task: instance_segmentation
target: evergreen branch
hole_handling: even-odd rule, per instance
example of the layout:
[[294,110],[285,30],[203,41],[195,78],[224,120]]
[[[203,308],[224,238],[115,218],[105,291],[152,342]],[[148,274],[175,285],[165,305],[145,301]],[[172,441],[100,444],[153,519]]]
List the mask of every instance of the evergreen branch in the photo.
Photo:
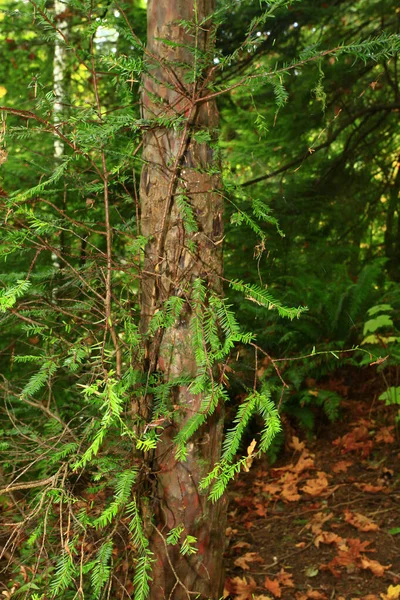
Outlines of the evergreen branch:
[[287,307],[277,300],[266,290],[255,284],[246,284],[239,280],[231,280],[229,283],[230,287],[245,294],[246,299],[250,300],[260,305],[269,309],[269,310],[276,309],[280,316],[292,320],[295,318],[299,318],[302,313],[308,310],[307,307]]
[[[286,74],[307,64],[317,61],[326,56],[339,56],[343,54],[352,54],[357,58],[364,60],[370,59],[377,60],[383,57],[388,58],[395,56],[400,51],[400,37],[396,34],[388,36],[384,33],[376,38],[364,41],[357,44],[341,45],[325,50],[319,52],[310,50],[305,58],[293,62],[276,69],[242,77],[239,81],[215,92],[198,97],[195,102],[199,104],[209,101],[243,86],[252,80],[269,79],[276,84],[276,76]],[[279,97],[283,93],[279,90]]]

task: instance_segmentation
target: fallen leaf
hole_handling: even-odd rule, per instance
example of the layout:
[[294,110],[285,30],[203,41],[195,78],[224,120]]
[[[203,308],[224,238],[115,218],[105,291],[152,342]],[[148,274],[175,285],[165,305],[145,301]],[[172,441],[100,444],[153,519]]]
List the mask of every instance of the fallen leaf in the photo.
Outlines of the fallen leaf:
[[299,458],[298,462],[296,464],[293,468],[292,470],[293,472],[298,474],[306,470],[313,469],[314,467],[314,460],[307,450],[304,450]]
[[314,535],[319,535],[322,531],[322,526],[334,516],[332,512],[327,514],[322,512],[317,512],[319,513],[314,514],[311,520],[305,527],[306,529],[310,529]]
[[317,497],[327,490],[329,483],[325,472],[319,471],[316,478],[306,480],[306,485],[302,489],[302,491],[313,497]]
[[319,574],[319,570],[318,567],[312,565],[307,568],[306,568],[304,572],[306,576],[307,577],[311,578],[316,576]]
[[281,568],[281,571],[278,573],[276,578],[282,586],[294,588],[295,586],[293,579],[293,576],[285,571],[284,568]]
[[390,426],[388,427],[382,427],[378,432],[375,437],[375,441],[378,443],[381,442],[389,444],[394,443],[395,439],[394,435],[393,434],[394,426]]
[[299,592],[295,595],[296,600],[326,600],[327,596],[324,594],[316,590],[310,590],[305,593],[305,594]]
[[225,583],[225,588],[228,593],[227,595],[234,595],[236,596],[235,600],[253,600],[253,593],[256,589],[257,585],[253,578],[249,577],[249,582],[247,582],[246,578],[235,577],[231,579],[229,577]]
[[239,548],[249,548],[252,546],[247,542],[243,541],[239,541],[232,546],[233,549]]
[[400,585],[392,586],[394,585],[389,585],[388,589],[386,594],[380,594],[382,600],[398,600],[400,597]]
[[326,531],[322,531],[314,540],[314,544],[318,549],[320,544],[321,543],[330,545],[331,544],[337,544],[339,543],[344,539],[332,532]]
[[303,452],[301,451],[305,450],[305,442],[300,442],[299,438],[296,436],[292,436],[291,440],[289,444],[292,449],[296,451]]
[[265,517],[267,514],[266,506],[263,504],[259,502],[256,502],[255,505],[255,514],[261,517]]
[[271,578],[266,577],[264,583],[264,587],[274,595],[275,597],[280,598],[282,594],[282,592],[279,581],[277,579],[273,580],[269,579]]
[[288,472],[284,474],[282,480],[282,484],[281,497],[285,500],[289,502],[294,502],[299,501],[301,497],[298,491],[297,484],[298,480],[296,475],[292,473]]
[[234,562],[235,566],[237,566],[243,569],[244,570],[249,570],[250,568],[251,567],[247,564],[249,563],[256,562],[263,562],[263,560],[259,554],[255,552],[248,552],[243,555],[235,560]]
[[391,478],[393,477],[394,473],[395,472],[391,469],[389,469],[385,467],[382,470],[383,476],[384,476],[390,479]]
[[339,447],[343,453],[346,453],[354,451],[356,452],[360,451],[362,457],[366,457],[370,454],[373,445],[372,440],[369,439],[369,431],[366,425],[360,425],[354,428],[353,430],[342,437],[340,437],[333,441],[333,445]]
[[345,508],[344,514],[345,516],[345,521],[353,526],[359,530],[365,532],[371,531],[375,531],[379,530],[379,526],[367,517],[359,513],[354,513]]
[[376,549],[369,549],[368,546],[373,542],[366,540],[362,541],[357,538],[347,538],[344,542],[348,548],[350,548],[352,555],[356,558],[360,557],[361,553],[370,552],[376,552]]
[[347,539],[343,539],[338,545],[338,554],[326,565],[321,565],[321,568],[330,570],[335,576],[339,576],[340,574],[334,567],[345,567],[348,573],[353,573],[357,568],[362,566],[360,561],[367,558],[360,553],[362,552],[374,552],[366,547],[372,542],[368,541],[361,541],[357,538],[349,538]]
[[271,495],[274,496],[278,495],[281,491],[281,487],[279,484],[275,483],[267,483],[262,487],[262,491]]
[[392,565],[385,566],[381,565],[378,561],[364,557],[361,560],[361,567],[364,569],[369,569],[374,575],[378,577],[382,577],[384,574],[385,570],[389,569]]
[[385,486],[381,485],[377,485],[377,486],[371,484],[363,483],[355,483],[354,485],[361,490],[368,493],[378,493],[383,491],[386,490]]
[[336,463],[332,468],[333,472],[335,473],[346,472],[349,467],[353,465],[353,461],[347,460],[341,460]]

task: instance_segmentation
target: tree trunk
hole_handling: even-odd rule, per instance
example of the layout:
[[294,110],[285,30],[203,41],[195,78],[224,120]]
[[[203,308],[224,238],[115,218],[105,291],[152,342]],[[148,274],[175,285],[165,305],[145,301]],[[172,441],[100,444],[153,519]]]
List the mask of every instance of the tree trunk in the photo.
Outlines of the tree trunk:
[[[389,193],[389,199],[386,218],[386,226],[384,239],[385,245],[385,254],[388,259],[387,269],[390,275],[394,280],[398,281],[400,278],[399,264],[400,256],[400,242],[399,238],[400,232],[400,219],[398,207],[400,184],[400,167],[397,167],[397,172],[392,185],[390,186]],[[396,212],[397,214],[397,228],[396,225]]]
[[[64,111],[63,106],[63,102],[65,102],[65,77],[67,54],[67,49],[64,40],[58,32],[55,41],[53,67],[53,81],[55,101],[53,108],[53,118],[55,126],[59,126],[62,120]],[[54,12],[58,30],[62,35],[66,36],[68,31],[68,22],[64,16],[68,6],[68,0],[55,0],[54,5]],[[54,139],[54,155],[56,159],[61,158],[64,153],[64,143],[57,135]]]
[[[141,233],[148,238],[145,254],[141,293],[141,328],[145,336],[152,316],[173,296],[182,297],[185,302],[177,324],[167,329],[160,329],[148,342],[146,353],[146,368],[150,373],[159,372],[166,383],[183,376],[196,377],[197,369],[190,326],[192,315],[192,283],[200,278],[209,290],[220,295],[222,269],[223,207],[218,160],[209,144],[203,139],[214,137],[218,121],[216,102],[199,100],[209,93],[207,89],[213,57],[214,27],[210,17],[214,8],[214,0],[148,0],[147,73],[143,80],[143,117],[149,121],[143,148],[144,165],[141,178]],[[180,462],[175,457],[176,447],[173,440],[188,419],[201,410],[203,394],[192,394],[186,384],[173,387],[171,406],[173,416],[165,426],[154,457],[153,469],[156,474],[154,515],[157,526],[152,535],[151,548],[155,555],[151,600],[191,598],[189,592],[196,592],[199,598],[219,599],[222,595],[225,500],[212,504],[198,491],[199,482],[219,459],[222,438],[223,410],[221,405],[189,441],[186,461]],[[180,554],[178,545],[165,545],[165,538],[169,531],[180,524],[185,527],[184,535],[196,536],[198,553],[190,556]],[[148,398],[140,409],[146,419],[151,418],[151,402]],[[188,227],[188,215],[197,222],[197,227]],[[193,23],[193,28],[178,23],[183,20]]]

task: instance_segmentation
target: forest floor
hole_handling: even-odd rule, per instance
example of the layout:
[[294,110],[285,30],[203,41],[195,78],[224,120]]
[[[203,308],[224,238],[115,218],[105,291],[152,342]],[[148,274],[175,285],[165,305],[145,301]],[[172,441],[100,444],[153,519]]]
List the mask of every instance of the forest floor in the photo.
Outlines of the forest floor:
[[397,411],[377,399],[382,389],[382,379],[372,372],[356,374],[351,386],[346,386],[336,377],[329,382],[330,387],[345,396],[339,420],[333,424],[324,422],[311,437],[287,423],[287,441],[285,449],[276,463],[269,467],[266,459],[255,462],[249,472],[241,475],[232,487],[228,518],[227,537],[225,596],[239,600],[264,600],[277,598],[299,600],[313,599],[320,600],[396,600],[400,598],[400,521],[399,432],[394,425]]

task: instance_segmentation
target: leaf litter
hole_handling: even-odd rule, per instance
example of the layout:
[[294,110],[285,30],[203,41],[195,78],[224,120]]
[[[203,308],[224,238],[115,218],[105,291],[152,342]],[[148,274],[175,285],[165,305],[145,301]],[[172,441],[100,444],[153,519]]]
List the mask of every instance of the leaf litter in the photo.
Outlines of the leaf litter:
[[249,472],[244,474],[232,486],[227,530],[229,543],[226,555],[225,597],[234,600],[269,600],[277,598],[284,600],[400,600],[400,489],[397,468],[400,452],[394,421],[395,412],[380,404],[372,406],[360,393],[360,399],[356,398],[344,403],[340,423],[321,425],[315,439],[308,439],[290,423],[290,436],[286,443],[286,449],[276,464],[270,467],[266,459],[256,459]]

